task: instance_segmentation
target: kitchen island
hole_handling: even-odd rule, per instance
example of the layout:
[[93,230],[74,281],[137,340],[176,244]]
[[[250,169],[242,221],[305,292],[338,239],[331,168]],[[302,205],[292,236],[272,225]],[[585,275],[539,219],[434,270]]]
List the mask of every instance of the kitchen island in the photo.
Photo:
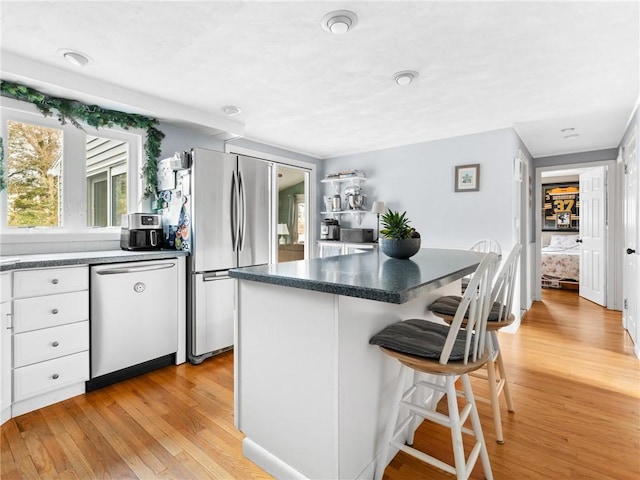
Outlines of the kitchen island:
[[230,275],[238,280],[235,378],[236,384],[236,426],[247,435],[243,442],[243,454],[277,478],[346,479],[373,477],[376,456],[381,449],[381,441],[400,364],[367,343],[371,336],[395,321],[410,318],[428,318],[438,321],[426,308],[439,296],[460,293],[460,278],[473,272],[483,256],[467,250],[423,249],[409,260],[392,259],[378,251],[230,270]]

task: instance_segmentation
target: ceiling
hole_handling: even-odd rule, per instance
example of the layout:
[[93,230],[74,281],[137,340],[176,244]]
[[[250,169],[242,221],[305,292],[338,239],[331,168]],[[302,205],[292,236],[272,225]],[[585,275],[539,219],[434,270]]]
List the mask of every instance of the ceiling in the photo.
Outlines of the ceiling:
[[[1,1],[1,41],[2,79],[20,82],[52,94],[154,116],[160,120],[228,138],[238,136],[320,158],[331,157],[504,128],[514,127],[534,157],[617,147],[639,96],[640,48],[639,2],[587,1],[494,2],[304,1],[187,1],[121,2],[55,1]],[[357,26],[344,35],[332,35],[319,25],[325,13],[345,8],[358,14]],[[57,51],[66,47],[88,54],[93,62],[81,69],[67,63]],[[392,74],[401,70],[416,70],[420,76],[409,86],[395,85]],[[227,105],[238,105],[243,112],[229,118],[220,109]],[[567,127],[580,136],[566,141]]]

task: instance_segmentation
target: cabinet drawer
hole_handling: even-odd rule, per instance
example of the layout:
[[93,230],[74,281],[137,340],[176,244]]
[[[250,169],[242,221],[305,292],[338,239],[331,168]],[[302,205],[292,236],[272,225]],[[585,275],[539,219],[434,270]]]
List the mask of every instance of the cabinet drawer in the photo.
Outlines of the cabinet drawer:
[[0,302],[5,302],[11,300],[11,272],[5,272],[0,274]]
[[74,267],[43,269],[22,271],[14,271],[14,298],[21,298],[70,292],[88,289],[88,267],[84,266],[80,267]]
[[14,334],[32,330],[88,320],[89,304],[88,291],[77,292],[16,300],[13,301],[14,319]]
[[89,380],[89,352],[83,352],[35,364],[14,369],[14,401],[16,402],[70,385]]
[[20,367],[87,350],[89,346],[89,321],[76,323],[22,333],[14,335],[14,368]]

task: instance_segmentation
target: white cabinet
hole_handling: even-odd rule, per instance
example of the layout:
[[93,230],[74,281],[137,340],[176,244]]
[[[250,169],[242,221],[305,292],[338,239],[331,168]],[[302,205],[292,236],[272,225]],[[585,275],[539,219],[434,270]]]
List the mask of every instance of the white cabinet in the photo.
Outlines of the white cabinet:
[[336,241],[317,241],[318,249],[318,257],[327,257],[339,255],[344,255],[354,253],[359,253],[373,250],[378,248],[378,243],[352,243]]
[[89,379],[89,279],[87,266],[39,269],[13,272],[13,396],[12,415],[16,416],[85,392],[84,382]]
[[0,425],[11,417],[12,381],[12,318],[11,295],[11,272],[0,273]]

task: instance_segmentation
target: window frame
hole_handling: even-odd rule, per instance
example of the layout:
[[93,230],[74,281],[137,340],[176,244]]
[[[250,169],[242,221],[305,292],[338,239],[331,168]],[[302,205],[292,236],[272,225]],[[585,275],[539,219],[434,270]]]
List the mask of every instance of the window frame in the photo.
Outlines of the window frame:
[[143,148],[146,138],[146,130],[132,128],[128,130],[115,126],[111,128],[95,128],[80,122],[84,131],[70,124],[62,125],[55,116],[45,117],[31,104],[0,96],[2,102],[0,109],[0,118],[2,118],[1,133],[6,152],[8,135],[7,126],[9,120],[58,129],[63,132],[62,175],[62,203],[61,226],[53,227],[11,227],[7,225],[7,190],[2,191],[0,197],[0,224],[2,228],[1,242],[12,242],[30,239],[34,241],[66,241],[70,236],[76,240],[97,238],[111,240],[119,238],[120,227],[91,227],[87,225],[87,194],[86,137],[90,135],[122,141],[128,143],[127,186],[127,212],[149,211],[151,201],[142,199],[144,188],[144,180],[140,173],[144,161]]

